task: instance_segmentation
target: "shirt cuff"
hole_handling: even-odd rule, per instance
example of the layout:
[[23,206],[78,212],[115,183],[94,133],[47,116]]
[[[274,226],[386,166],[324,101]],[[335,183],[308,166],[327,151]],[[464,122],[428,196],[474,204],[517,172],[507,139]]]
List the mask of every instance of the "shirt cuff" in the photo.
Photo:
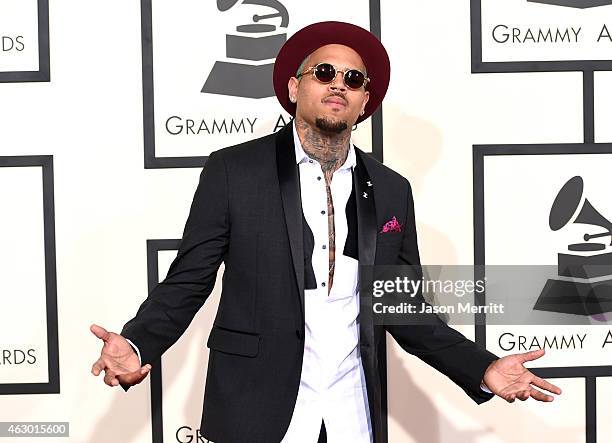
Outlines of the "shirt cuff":
[[484,383],[484,381],[481,381],[480,387],[483,391],[488,393],[492,393]]
[[130,340],[126,338],[126,340],[132,347],[136,353],[138,357],[139,361],[142,367],[142,362],[139,350],[137,346]]

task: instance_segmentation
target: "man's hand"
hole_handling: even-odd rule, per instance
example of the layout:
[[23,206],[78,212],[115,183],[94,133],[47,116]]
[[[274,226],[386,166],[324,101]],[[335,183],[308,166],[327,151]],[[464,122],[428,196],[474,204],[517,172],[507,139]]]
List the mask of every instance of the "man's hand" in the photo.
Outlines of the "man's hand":
[[531,397],[539,401],[549,402],[553,401],[554,397],[534,388],[532,385],[556,394],[561,394],[561,389],[545,380],[536,376],[524,367],[522,363],[542,357],[545,352],[543,348],[538,350],[506,356],[492,362],[485,372],[483,380],[490,391],[511,403],[517,398],[523,401]]
[[91,371],[96,377],[103,371],[105,372],[104,381],[109,387],[118,386],[120,383],[132,386],[139,383],[145,379],[151,368],[152,367],[148,364],[141,367],[139,359],[131,346],[125,338],[118,334],[108,331],[102,327],[95,324],[91,324],[90,331],[104,342],[100,357],[93,365]]

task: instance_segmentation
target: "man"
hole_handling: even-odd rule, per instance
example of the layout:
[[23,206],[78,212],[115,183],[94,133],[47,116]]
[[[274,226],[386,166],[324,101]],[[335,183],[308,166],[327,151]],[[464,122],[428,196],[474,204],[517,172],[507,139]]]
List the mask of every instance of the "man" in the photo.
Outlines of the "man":
[[428,325],[375,326],[367,298],[358,291],[358,265],[419,264],[413,200],[408,181],[350,143],[351,128],[377,110],[387,90],[390,69],[387,53],[377,38],[364,29],[347,23],[327,22],[311,25],[294,34],[280,50],[275,64],[274,83],[277,99],[295,119],[277,133],[212,153],[202,171],[176,259],[172,262],[166,278],[152,291],[119,335],[92,324],[92,332],[105,342],[100,357],[91,370],[96,375],[105,370],[104,382],[110,386],[122,385],[126,389],[144,379],[159,356],[179,338],[211,292],[220,262],[226,262],[220,303],[208,343],[210,352],[201,429],[203,436],[216,442],[317,442],[387,442],[385,332],[389,332],[402,348],[446,374],[478,404],[491,398],[495,393],[511,403],[515,398],[548,401],[554,399],[531,385],[559,394],[560,389],[528,372],[521,363],[542,356],[543,350],[499,358],[476,345],[432,315]]

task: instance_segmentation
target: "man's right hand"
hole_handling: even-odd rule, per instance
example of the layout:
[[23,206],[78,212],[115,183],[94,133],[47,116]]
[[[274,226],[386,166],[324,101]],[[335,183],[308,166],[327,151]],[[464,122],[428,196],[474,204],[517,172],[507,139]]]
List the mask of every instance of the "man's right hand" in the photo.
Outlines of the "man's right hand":
[[151,365],[147,364],[141,367],[139,359],[132,347],[125,338],[118,334],[108,331],[102,327],[92,323],[90,329],[93,334],[104,342],[100,357],[93,365],[91,371],[93,375],[97,376],[103,371],[105,372],[104,379],[105,384],[112,387],[121,384],[131,386],[139,383],[144,380],[151,369]]

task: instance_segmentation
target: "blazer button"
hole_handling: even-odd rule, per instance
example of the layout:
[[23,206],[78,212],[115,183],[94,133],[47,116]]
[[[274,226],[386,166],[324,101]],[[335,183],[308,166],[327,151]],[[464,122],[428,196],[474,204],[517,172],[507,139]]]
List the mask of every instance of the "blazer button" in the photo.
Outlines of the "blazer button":
[[302,339],[302,335],[300,330],[298,329],[295,330],[296,336],[299,337],[297,338],[301,340]]

